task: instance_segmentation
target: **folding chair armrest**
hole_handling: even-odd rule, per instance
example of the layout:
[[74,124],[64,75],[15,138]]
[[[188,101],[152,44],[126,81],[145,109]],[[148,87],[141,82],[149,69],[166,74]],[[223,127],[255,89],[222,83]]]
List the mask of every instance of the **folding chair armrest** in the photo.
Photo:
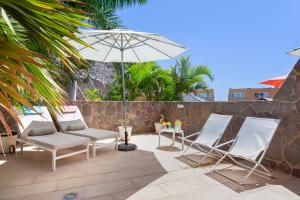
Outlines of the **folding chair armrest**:
[[192,142],[194,141],[184,138],[186,137],[181,137],[179,136],[178,138],[188,142]]
[[186,139],[191,137],[197,135],[201,134],[202,131],[198,132],[195,133],[182,138],[182,139]]
[[215,148],[221,147],[228,144],[232,143],[236,140],[231,140],[229,141],[228,141],[224,143],[216,145]]

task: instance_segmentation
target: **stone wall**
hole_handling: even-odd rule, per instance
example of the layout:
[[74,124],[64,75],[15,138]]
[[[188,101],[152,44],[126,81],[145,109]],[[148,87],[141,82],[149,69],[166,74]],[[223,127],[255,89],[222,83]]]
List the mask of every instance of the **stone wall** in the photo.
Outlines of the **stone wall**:
[[[131,102],[128,103],[128,114],[129,124],[134,126],[133,133],[143,133],[154,132],[154,122],[157,122],[162,114],[169,120],[173,122],[177,119],[183,121],[183,129],[187,135],[200,130],[210,114],[213,113],[235,115],[225,134],[223,140],[228,140],[234,138],[246,116],[277,118],[283,119],[273,139],[266,156],[265,163],[271,167],[280,169],[295,176],[300,177],[300,87],[300,61],[298,61],[284,84],[271,102],[267,101],[222,102]],[[113,130],[117,130],[118,122],[122,119],[123,109],[121,102],[93,102],[77,101],[73,103],[79,106],[89,126],[99,128]],[[182,104],[184,108],[178,108],[178,104]]]
[[[119,126],[123,119],[123,107],[122,102],[114,101],[93,102],[83,101],[75,101],[74,104],[79,106],[86,121],[89,126],[95,128],[99,128],[111,130],[118,130],[118,126]],[[135,102],[137,101],[128,103],[128,111],[127,113],[129,124],[134,127],[133,130],[134,133],[147,133],[154,132],[154,125],[153,123],[159,120],[161,109],[163,102]]]

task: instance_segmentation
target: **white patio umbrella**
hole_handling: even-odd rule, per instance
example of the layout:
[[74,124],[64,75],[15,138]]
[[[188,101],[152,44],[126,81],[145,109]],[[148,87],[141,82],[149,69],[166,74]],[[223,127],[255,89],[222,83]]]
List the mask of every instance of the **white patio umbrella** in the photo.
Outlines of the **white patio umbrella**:
[[88,48],[72,40],[69,41],[80,53],[85,59],[103,62],[116,62],[121,63],[122,71],[123,98],[124,114],[125,143],[118,146],[119,150],[127,151],[136,149],[136,145],[128,143],[126,105],[126,89],[124,77],[124,63],[138,63],[168,59],[173,59],[187,50],[187,48],[163,36],[157,34],[141,32],[136,32],[131,30],[121,29],[115,29],[113,30],[81,30],[81,32],[76,36],[88,44],[93,48]]

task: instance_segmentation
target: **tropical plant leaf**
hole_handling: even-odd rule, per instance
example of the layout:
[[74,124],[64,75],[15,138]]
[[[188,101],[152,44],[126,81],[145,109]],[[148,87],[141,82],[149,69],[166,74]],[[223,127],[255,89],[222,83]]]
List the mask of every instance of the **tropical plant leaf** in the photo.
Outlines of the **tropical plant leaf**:
[[3,19],[14,34],[16,34],[16,33],[7,15],[5,11],[2,7],[0,7],[1,13],[1,15]]

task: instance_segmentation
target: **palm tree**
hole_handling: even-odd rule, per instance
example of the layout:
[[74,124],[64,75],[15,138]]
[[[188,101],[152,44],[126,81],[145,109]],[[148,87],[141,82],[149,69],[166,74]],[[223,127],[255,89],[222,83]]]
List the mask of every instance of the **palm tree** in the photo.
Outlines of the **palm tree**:
[[[63,37],[68,37],[84,45],[87,45],[73,35],[79,26],[88,26],[81,21],[88,18],[81,15],[79,11],[71,7],[67,6],[56,0],[49,0],[45,1],[35,0],[24,0],[20,1],[12,0],[0,0],[0,8],[1,12],[0,25],[0,106],[18,122],[20,122],[13,105],[20,104],[32,108],[33,103],[42,100],[52,113],[57,113],[60,106],[63,102],[63,92],[60,88],[53,80],[49,74],[51,71],[55,71],[56,67],[49,58],[38,52],[29,49],[29,40],[33,40],[62,62],[64,66],[72,70],[76,70],[76,66],[73,61],[76,61],[83,64],[84,62],[77,50],[68,43]],[[10,135],[12,131],[6,121],[3,112],[0,112],[0,120]]]
[[159,66],[154,62],[146,62],[148,63],[136,64],[132,65],[129,70],[131,82],[131,84],[135,85],[137,89],[137,94],[144,97],[148,101],[155,101],[172,100],[174,93],[174,83],[168,72]]
[[170,72],[172,78],[175,84],[175,87],[174,100],[181,100],[182,98],[182,94],[186,93],[187,94],[193,92],[198,89],[207,89],[207,85],[205,79],[205,77],[210,78],[208,79],[213,80],[213,76],[210,70],[207,66],[200,65],[196,66],[192,66],[190,61],[190,57],[185,57],[181,56],[180,61],[176,61],[176,62],[175,66],[172,66]]
[[[80,8],[81,9],[85,11],[87,16],[91,18],[92,19],[88,22],[91,24],[95,27],[100,29],[107,30],[118,28],[122,27],[121,19],[116,15],[116,10],[118,9],[122,9],[125,7],[134,6],[132,5],[138,4],[142,5],[148,2],[146,1],[148,0],[82,0],[80,1],[84,3],[80,5],[79,4]],[[72,3],[73,6],[78,7],[78,4],[76,4]]]
[[[126,70],[125,77],[126,84],[127,90],[127,99],[132,100],[132,101],[139,97],[142,97],[148,101],[172,100],[174,93],[174,85],[173,81],[168,72],[159,66],[154,62],[146,62],[148,63],[134,64],[130,65],[126,65],[125,70]],[[120,67],[116,64],[116,75],[114,84],[111,90],[108,95],[107,99],[112,100],[122,100],[122,80]]]

